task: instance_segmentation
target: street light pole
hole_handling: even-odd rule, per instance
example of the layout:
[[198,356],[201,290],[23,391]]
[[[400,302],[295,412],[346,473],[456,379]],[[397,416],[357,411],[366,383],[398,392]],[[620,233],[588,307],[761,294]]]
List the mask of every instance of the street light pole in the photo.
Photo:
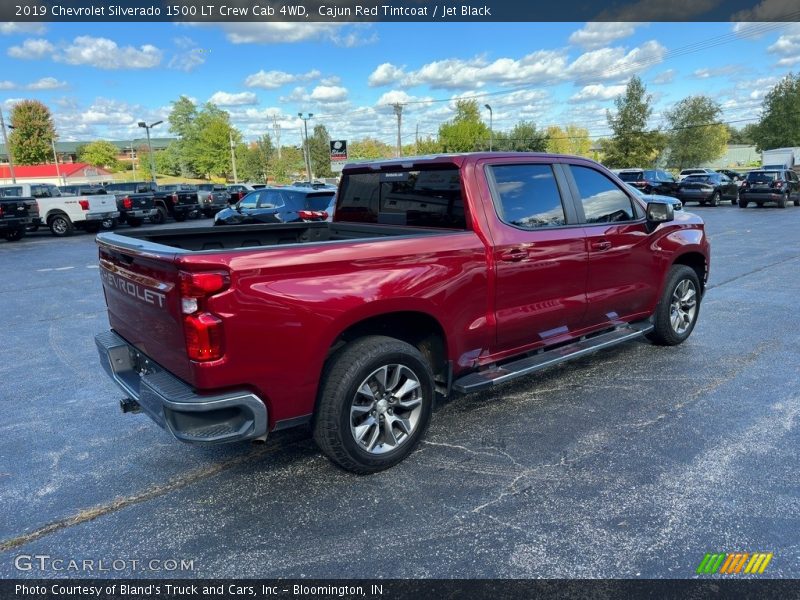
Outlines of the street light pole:
[[305,149],[304,154],[306,163],[307,175],[308,180],[310,183],[313,179],[313,175],[311,171],[310,149],[309,148],[308,138],[307,121],[313,117],[313,113],[309,113],[305,118],[302,113],[298,113],[298,117],[304,121],[304,128],[305,136],[304,145]]
[[0,129],[2,130],[2,134],[8,158],[9,164],[9,168],[12,180],[12,183],[16,184],[17,183],[14,169],[12,151],[8,139],[2,111],[2,108],[0,108]]
[[232,134],[232,130],[229,130],[229,134],[231,155],[232,167],[234,182],[234,184],[238,184],[238,179],[236,162],[235,153],[235,148],[233,139]]
[[489,151],[491,152],[493,149],[493,113],[492,108],[489,104],[485,104],[485,108],[488,109],[490,117],[490,146]]
[[57,176],[57,178],[61,184],[66,185],[66,182],[61,180],[61,175],[59,167],[57,154],[55,146],[55,142],[53,138],[51,138],[51,145],[53,152]]
[[154,157],[153,152],[150,135],[150,129],[162,123],[164,121],[158,121],[149,125],[143,121],[138,122],[138,126],[146,129],[146,135],[147,139],[150,158],[150,162],[152,178],[154,184],[157,185],[156,173]]
[[397,118],[397,136],[396,157],[400,157],[402,154],[402,145],[401,134],[402,116],[403,104],[399,103],[393,104],[394,112]]

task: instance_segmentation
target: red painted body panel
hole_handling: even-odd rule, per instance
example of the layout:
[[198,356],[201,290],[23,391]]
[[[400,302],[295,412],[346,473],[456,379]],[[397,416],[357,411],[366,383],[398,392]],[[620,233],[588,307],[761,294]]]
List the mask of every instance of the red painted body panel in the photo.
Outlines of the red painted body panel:
[[[709,250],[701,219],[684,211],[649,233],[645,222],[526,231],[503,224],[497,217],[482,166],[488,162],[563,160],[586,163],[580,159],[539,155],[476,154],[433,159],[460,166],[469,231],[414,237],[394,237],[242,250],[150,256],[132,250],[116,251],[101,244],[100,254],[105,263],[103,280],[112,328],[199,392],[249,388],[268,403],[270,424],[313,413],[320,375],[331,346],[347,327],[372,317],[399,312],[420,312],[438,321],[445,335],[446,353],[456,375],[482,365],[608,326],[609,321],[648,317],[654,310],[669,266],[682,254],[696,251],[708,260]],[[230,271],[230,288],[208,300],[207,309],[223,320],[224,358],[206,364],[187,359],[181,321],[177,271],[216,270]],[[122,268],[146,290],[164,292],[163,308],[142,301],[143,293],[117,288],[106,274]],[[515,248],[524,250],[525,258],[517,263],[499,260],[504,253]],[[592,252],[590,243],[598,238],[611,242],[607,250]]]

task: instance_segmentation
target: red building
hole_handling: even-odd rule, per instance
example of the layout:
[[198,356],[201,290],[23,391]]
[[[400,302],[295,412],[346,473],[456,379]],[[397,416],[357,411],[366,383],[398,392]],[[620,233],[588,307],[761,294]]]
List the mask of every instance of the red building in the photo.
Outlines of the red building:
[[[92,183],[98,183],[112,180],[112,174],[107,170],[84,163],[69,163],[57,165],[53,164],[18,166],[14,166],[14,173],[18,183],[51,183],[57,185]],[[0,165],[0,184],[8,184],[13,183],[9,167],[6,163],[5,165]]]

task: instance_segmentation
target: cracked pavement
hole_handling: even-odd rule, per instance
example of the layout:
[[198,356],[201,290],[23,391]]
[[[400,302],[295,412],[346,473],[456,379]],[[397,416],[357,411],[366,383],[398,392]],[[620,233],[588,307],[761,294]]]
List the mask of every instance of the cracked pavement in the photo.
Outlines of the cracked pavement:
[[[800,457],[800,365],[798,298],[800,294],[800,209],[742,209],[726,207],[688,207],[705,218],[712,243],[712,276],[695,331],[686,344],[668,349],[637,341],[477,394],[439,403],[426,440],[408,460],[387,472],[361,477],[341,471],[321,456],[304,428],[273,434],[265,444],[199,448],[182,445],[141,415],[122,415],[116,404],[121,395],[99,367],[92,337],[107,327],[92,235],[79,234],[60,241],[42,231],[14,244],[0,241],[0,299],[4,308],[4,359],[0,366],[0,577],[59,577],[59,572],[19,572],[13,565],[17,554],[43,554],[66,559],[193,559],[194,571],[169,573],[169,577],[500,577],[690,577],[706,552],[774,552],[766,576],[800,578]],[[166,573],[123,570],[109,576],[160,577]]]

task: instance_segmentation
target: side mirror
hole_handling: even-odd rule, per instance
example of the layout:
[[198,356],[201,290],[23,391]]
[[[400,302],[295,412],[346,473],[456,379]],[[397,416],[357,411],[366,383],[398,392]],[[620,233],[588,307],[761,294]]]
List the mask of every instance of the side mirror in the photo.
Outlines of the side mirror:
[[673,205],[669,203],[654,201],[652,201],[647,203],[646,213],[647,223],[653,228],[661,223],[669,222],[674,220],[674,212]]

